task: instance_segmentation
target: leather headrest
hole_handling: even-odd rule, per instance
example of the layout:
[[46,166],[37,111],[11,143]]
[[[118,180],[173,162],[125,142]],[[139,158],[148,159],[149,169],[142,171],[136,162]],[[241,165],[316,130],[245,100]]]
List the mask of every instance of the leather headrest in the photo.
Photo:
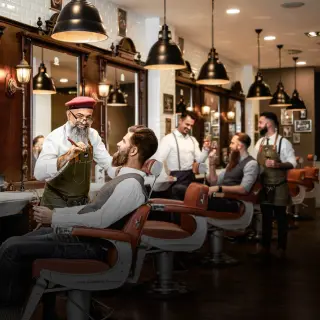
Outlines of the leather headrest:
[[314,181],[318,181],[319,179],[319,168],[313,167],[306,167],[304,168],[306,172],[305,177],[313,180]]
[[304,180],[306,172],[304,169],[289,169],[287,175],[287,179],[293,182],[294,181],[299,181]]
[[163,163],[158,161],[154,159],[148,159],[144,164],[142,168],[142,172],[143,171],[148,175],[159,176],[163,168]]
[[307,159],[309,161],[316,161],[317,160],[317,156],[313,154],[308,154]]

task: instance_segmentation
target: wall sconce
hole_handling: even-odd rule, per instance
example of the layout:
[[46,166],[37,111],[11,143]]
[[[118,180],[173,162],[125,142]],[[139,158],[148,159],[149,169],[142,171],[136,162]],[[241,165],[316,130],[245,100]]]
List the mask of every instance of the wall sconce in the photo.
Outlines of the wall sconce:
[[17,90],[21,90],[22,94],[22,153],[21,178],[20,191],[25,191],[24,183],[27,179],[28,167],[27,161],[28,157],[28,152],[27,137],[28,135],[26,123],[25,108],[25,85],[30,82],[31,72],[32,68],[25,59],[25,51],[23,51],[22,59],[19,64],[15,67],[16,69],[16,73],[18,81],[21,85],[21,87],[18,86],[14,78],[13,78],[8,73],[6,81],[6,92],[8,96],[13,96]]
[[217,111],[215,112],[214,113],[214,118],[217,119],[220,117],[220,113]]
[[234,120],[235,116],[235,112],[233,111],[228,111],[227,115],[227,119],[230,120]]
[[210,114],[210,110],[211,110],[210,106],[202,106],[201,111],[202,109],[202,114],[205,115],[209,115]]

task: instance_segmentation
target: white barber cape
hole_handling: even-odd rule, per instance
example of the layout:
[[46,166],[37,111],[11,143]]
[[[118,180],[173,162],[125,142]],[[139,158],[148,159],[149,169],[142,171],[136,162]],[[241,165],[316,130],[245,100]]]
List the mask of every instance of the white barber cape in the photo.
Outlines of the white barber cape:
[[[50,181],[61,173],[67,165],[67,163],[59,170],[57,170],[57,159],[68,151],[72,145],[67,139],[71,130],[71,125],[67,121],[67,123],[51,132],[44,140],[43,147],[35,166],[34,173],[35,178],[40,181]],[[93,149],[93,160],[106,170],[112,164],[112,158],[106,149],[105,145],[103,143],[101,138],[96,130],[90,127],[89,132],[89,139]]]

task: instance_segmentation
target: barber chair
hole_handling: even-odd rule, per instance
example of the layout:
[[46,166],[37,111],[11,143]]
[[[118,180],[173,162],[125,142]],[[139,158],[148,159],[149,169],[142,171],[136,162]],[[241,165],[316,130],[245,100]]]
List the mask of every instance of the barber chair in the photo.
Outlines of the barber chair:
[[[83,237],[98,238],[106,241],[108,245],[108,253],[106,261],[102,261],[73,259],[40,259],[33,262],[33,276],[36,281],[21,320],[30,320],[43,294],[51,292],[68,292],[67,309],[67,320],[83,320],[94,319],[89,315],[90,309],[92,292],[97,291],[104,291],[119,288],[130,278],[137,278],[136,272],[138,247],[140,244],[142,231],[150,211],[150,204],[144,204],[131,214],[125,226],[122,230],[103,229],[76,227],[66,229],[66,234]],[[162,169],[162,164],[154,160],[148,160],[145,164],[143,168],[147,174],[157,177],[160,173]],[[96,301],[100,306],[108,308],[100,302]]]
[[254,204],[258,203],[258,199],[261,188],[261,184],[256,183],[248,195],[231,194],[229,193],[220,194],[221,197],[228,199],[232,199],[240,201],[239,211],[236,213],[224,212],[206,211],[205,216],[207,217],[207,221],[209,225],[208,234],[210,249],[209,255],[204,259],[204,263],[215,267],[219,267],[231,265],[236,265],[238,261],[224,253],[223,251],[224,231],[230,231],[243,232],[250,225],[254,212]]
[[140,259],[143,260],[146,254],[156,254],[156,259],[157,279],[149,291],[154,297],[170,297],[188,292],[186,286],[173,281],[173,258],[175,252],[191,252],[200,248],[205,240],[207,232],[207,222],[205,216],[205,211],[207,210],[208,192],[208,186],[197,183],[191,183],[188,188],[185,195],[184,201],[152,198],[149,202],[153,211],[164,212],[178,213],[181,217],[179,225],[171,222],[157,221],[147,221],[143,229],[142,242],[145,248],[139,248]]

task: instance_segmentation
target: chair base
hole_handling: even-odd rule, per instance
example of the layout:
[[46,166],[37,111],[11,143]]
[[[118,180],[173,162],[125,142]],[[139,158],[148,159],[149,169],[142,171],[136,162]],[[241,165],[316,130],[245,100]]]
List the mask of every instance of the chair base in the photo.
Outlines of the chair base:
[[216,267],[217,267],[235,266],[239,264],[239,260],[236,259],[224,253],[222,253],[218,255],[211,255],[207,257],[204,258],[203,263],[205,265]]
[[187,294],[191,292],[187,287],[185,283],[172,281],[172,282],[164,284],[158,281],[155,281],[152,285],[147,292],[149,296],[150,295],[155,298],[162,299],[172,298]]

